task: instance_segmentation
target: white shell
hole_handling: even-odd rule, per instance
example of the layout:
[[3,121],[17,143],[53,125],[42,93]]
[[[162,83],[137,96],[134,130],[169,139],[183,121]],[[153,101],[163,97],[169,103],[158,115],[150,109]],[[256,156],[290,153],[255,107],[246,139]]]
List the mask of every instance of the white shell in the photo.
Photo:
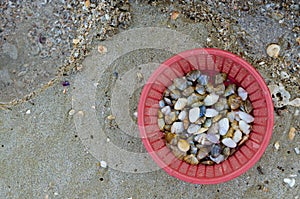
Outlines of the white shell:
[[212,93],[208,95],[207,95],[205,99],[204,100],[204,105],[209,106],[213,105],[214,104],[218,101],[219,97],[220,96],[213,93]]
[[183,122],[174,122],[171,128],[171,132],[174,133],[180,133],[184,131],[184,126]]
[[234,148],[238,145],[230,138],[224,138],[222,141],[222,143],[226,146],[230,148]]
[[266,49],[268,55],[271,57],[276,58],[278,57],[280,49],[281,49],[279,45],[275,44],[271,44],[267,47],[267,51]]
[[191,123],[192,123],[198,120],[199,118],[200,112],[200,108],[198,107],[196,107],[192,109],[189,111],[189,119]]
[[238,94],[242,99],[244,101],[247,99],[248,95],[247,91],[241,87],[239,87],[238,90]]
[[200,128],[200,126],[195,124],[191,124],[187,130],[187,131],[189,134],[193,134],[197,132]]
[[249,134],[250,132],[250,125],[245,122],[246,121],[241,120],[240,122],[239,120],[239,127],[241,131],[245,134]]
[[187,112],[185,111],[181,111],[178,116],[179,121],[180,120],[184,120],[186,118],[187,114]]
[[222,119],[218,122],[219,126],[219,134],[221,135],[225,135],[227,132],[229,128],[229,122],[228,118],[224,118]]
[[236,130],[232,139],[233,139],[234,142],[238,143],[242,138],[242,132],[240,130]]
[[187,99],[185,98],[179,98],[175,104],[174,107],[175,110],[182,110],[187,104]]
[[241,111],[239,111],[238,114],[240,119],[241,119],[247,123],[250,123],[254,121],[254,117],[251,115],[245,112]]
[[205,116],[208,117],[214,117],[218,115],[220,113],[214,109],[206,109],[206,111]]

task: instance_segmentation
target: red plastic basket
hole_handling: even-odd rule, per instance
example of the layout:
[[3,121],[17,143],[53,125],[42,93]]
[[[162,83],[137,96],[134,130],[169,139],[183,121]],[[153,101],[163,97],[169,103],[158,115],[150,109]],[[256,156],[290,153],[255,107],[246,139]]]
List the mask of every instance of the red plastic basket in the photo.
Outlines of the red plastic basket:
[[[202,49],[195,49],[186,51],[172,57],[166,61],[153,73],[144,87],[140,99],[138,109],[138,122],[141,138],[147,150],[156,163],[170,175],[182,180],[192,183],[199,184],[215,184],[225,182],[237,177],[245,172],[253,166],[260,158],[267,147],[272,134],[273,124],[273,106],[270,93],[263,79],[254,67],[238,56],[226,51],[210,48],[204,48]],[[172,79],[183,76],[190,71],[197,69],[209,75],[212,75],[218,72],[222,72],[227,73],[229,79],[245,89],[248,93],[253,106],[253,114],[255,119],[252,126],[252,130],[249,138],[242,147],[226,160],[219,164],[211,165],[190,165],[183,161],[177,159],[165,144],[163,137],[163,132],[160,131],[157,124],[157,112],[159,107],[158,103],[165,89],[172,84]]]

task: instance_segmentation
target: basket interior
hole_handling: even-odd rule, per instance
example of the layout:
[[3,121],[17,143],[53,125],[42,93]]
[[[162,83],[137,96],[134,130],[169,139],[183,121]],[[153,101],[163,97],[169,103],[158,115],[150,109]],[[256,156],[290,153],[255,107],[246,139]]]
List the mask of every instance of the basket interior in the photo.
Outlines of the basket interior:
[[[240,63],[232,60],[231,58],[205,53],[192,55],[175,60],[170,60],[161,66],[159,74],[147,84],[149,90],[145,98],[145,102],[143,106],[143,125],[139,127],[142,128],[145,133],[142,138],[147,149],[158,164],[170,174],[184,180],[195,183],[209,182],[208,179],[217,178],[221,178],[230,174],[232,178],[237,176],[244,168],[254,157],[258,155],[258,150],[266,150],[261,148],[262,143],[266,141],[265,139],[270,115],[268,114],[267,103],[265,95],[267,91],[263,91],[256,77],[252,74]],[[253,114],[255,119],[252,125],[252,129],[248,141],[242,146],[231,156],[226,160],[220,164],[216,164],[211,166],[206,166],[201,164],[193,166],[177,159],[173,154],[166,146],[163,137],[163,133],[158,129],[157,120],[158,103],[165,89],[172,84],[172,79],[183,76],[190,71],[197,69],[206,74],[213,75],[218,72],[222,72],[227,73],[230,80],[242,87],[248,92],[249,98],[253,106]],[[236,175],[231,175],[237,171]],[[261,157],[258,157],[256,161]]]

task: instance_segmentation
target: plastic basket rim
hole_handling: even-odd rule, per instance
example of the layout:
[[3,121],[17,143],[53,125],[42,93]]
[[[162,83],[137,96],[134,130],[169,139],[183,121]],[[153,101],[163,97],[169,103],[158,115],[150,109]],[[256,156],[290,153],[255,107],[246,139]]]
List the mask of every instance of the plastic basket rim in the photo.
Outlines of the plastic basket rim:
[[[181,52],[171,57],[162,63],[152,74],[144,86],[140,98],[138,108],[138,124],[141,138],[144,145],[147,151],[158,166],[166,171],[170,175],[184,181],[196,184],[217,184],[225,182],[233,179],[241,175],[247,171],[255,165],[259,160],[265,151],[268,145],[272,135],[273,125],[274,121],[273,110],[273,104],[270,92],[263,78],[255,68],[250,64],[242,58],[230,52],[224,50],[213,48],[197,48]],[[245,164],[241,167],[228,174],[216,177],[208,178],[204,177],[200,178],[185,175],[171,168],[165,164],[152,148],[151,144],[149,143],[147,138],[147,134],[144,127],[144,105],[146,100],[152,84],[156,81],[157,76],[173,63],[190,56],[199,54],[205,54],[222,56],[224,58],[230,59],[237,63],[247,70],[254,78],[260,87],[263,92],[266,101],[268,116],[267,114],[268,120],[266,127],[266,132],[263,140],[258,150],[250,160]]]

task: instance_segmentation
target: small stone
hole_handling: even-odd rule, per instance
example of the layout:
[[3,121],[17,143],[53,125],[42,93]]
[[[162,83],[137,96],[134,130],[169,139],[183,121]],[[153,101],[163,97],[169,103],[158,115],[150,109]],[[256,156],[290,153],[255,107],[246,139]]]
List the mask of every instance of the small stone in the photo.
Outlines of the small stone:
[[167,143],[171,143],[171,142],[176,136],[176,134],[170,132],[166,132],[165,135],[165,139]]
[[178,116],[178,119],[182,121],[186,118],[187,114],[188,113],[184,110],[180,112]]
[[213,125],[209,128],[207,133],[210,134],[217,134],[219,131],[219,127],[218,123],[213,123],[215,124],[211,124]]
[[295,132],[297,130],[293,127],[291,127],[288,135],[290,141],[292,141],[294,138],[295,136]]
[[242,132],[240,130],[236,130],[234,133],[233,138],[232,138],[234,142],[239,143],[237,142],[241,141],[242,137]]
[[183,132],[184,130],[184,126],[183,122],[174,122],[171,128],[171,132],[174,133],[178,134],[179,133]]
[[192,70],[194,71],[190,71],[189,74],[188,72],[186,76],[187,80],[194,82],[195,81],[199,78],[201,74],[199,70]]
[[104,161],[100,161],[100,166],[103,168],[107,168],[107,163]]
[[219,98],[219,95],[217,95],[213,93],[209,94],[204,100],[204,105],[207,106],[211,106],[217,102]]
[[208,128],[200,128],[196,133],[196,134],[200,134],[205,132],[208,131]]
[[220,113],[214,109],[209,108],[211,109],[206,109],[205,117],[206,116],[207,117],[211,117],[209,118],[214,117],[216,116]]
[[212,157],[214,158],[218,157],[221,153],[222,152],[222,148],[220,144],[213,144],[211,148],[211,151],[210,152]]
[[107,53],[107,48],[105,46],[101,45],[98,46],[98,51],[100,54],[104,54]]
[[228,112],[226,117],[228,118],[230,122],[233,122],[235,119],[235,112],[231,111],[233,112]]
[[75,114],[75,110],[73,109],[71,109],[68,114],[71,116]]
[[225,73],[220,73],[216,75],[215,78],[215,84],[221,84],[226,80],[227,76],[227,74]]
[[200,108],[198,107],[194,107],[196,108],[190,109],[189,114],[189,121],[192,123],[196,122],[199,118],[200,116]]
[[197,165],[199,162],[197,158],[196,158],[194,154],[189,154],[191,155],[186,155],[188,156],[184,157],[184,161],[185,161],[190,164],[193,165]]
[[170,114],[171,110],[170,106],[166,106],[162,108],[161,111],[164,115]]
[[236,87],[236,85],[235,84],[231,84],[228,86],[227,87],[225,90],[224,96],[227,97],[235,93]]
[[266,49],[268,56],[269,56],[273,58],[277,58],[279,54],[280,50],[281,49],[279,45],[275,44],[271,44],[267,47],[267,51]]
[[198,83],[200,83],[200,85],[204,85],[204,86],[208,84],[209,80],[209,76],[205,75],[203,75],[201,74],[197,80]]
[[223,140],[222,138],[222,143],[226,146],[230,148],[235,148],[237,146],[236,142],[235,142],[230,138],[224,138]]
[[228,104],[231,109],[234,110],[238,109],[241,105],[242,104],[242,100],[241,97],[238,96],[234,94],[232,95],[230,95],[228,99]]
[[175,104],[174,107],[175,110],[182,110],[187,104],[187,99],[185,98],[179,98]]
[[217,134],[207,134],[207,140],[208,140],[213,143],[219,143],[219,136],[218,138]]
[[163,131],[165,126],[165,122],[164,119],[158,119],[158,125],[160,130]]
[[242,132],[247,135],[248,134],[250,133],[250,128],[251,126],[244,121],[242,120],[240,121],[239,122],[239,127]]
[[229,129],[229,122],[228,118],[224,118],[222,119],[218,122],[219,128],[219,134],[221,135],[225,135]]
[[115,118],[115,116],[111,115],[110,115],[106,118],[109,120],[114,120]]
[[197,84],[195,88],[195,90],[198,94],[203,95],[205,94],[205,90],[206,91],[204,86],[202,85]]
[[289,179],[291,178],[284,178],[284,182],[289,185],[290,189],[291,188],[295,185],[295,179],[293,178]]
[[31,112],[29,109],[24,113],[28,115],[32,113]]
[[247,123],[250,123],[254,121],[254,117],[251,115],[242,111],[239,111],[238,114],[240,119],[241,119]]
[[190,86],[191,87],[186,88],[182,93],[182,95],[188,97],[189,96],[194,92],[194,88]]
[[185,140],[184,139],[180,139],[178,142],[177,146],[179,150],[183,152],[187,152],[190,148],[190,144]]
[[224,155],[219,155],[219,156],[215,158],[211,156],[210,159],[217,164],[218,164],[224,161],[225,159]]
[[188,84],[187,86],[187,80],[184,78],[177,78],[173,80],[174,84],[178,89],[182,91],[187,88]]
[[298,155],[300,154],[300,150],[297,146],[296,148],[294,148],[295,153]]
[[170,114],[165,115],[165,123],[170,125],[171,124],[176,120],[176,114],[173,110]]
[[276,141],[274,144],[274,148],[277,150],[279,150],[280,145],[279,142],[280,141]]
[[195,134],[200,128],[200,126],[195,124],[191,124],[187,130],[188,133],[191,134]]
[[138,112],[134,112],[133,115],[135,118],[138,118]]
[[241,98],[244,102],[246,99],[247,99],[248,95],[247,91],[241,87],[239,87],[238,90],[238,94]]
[[207,147],[201,147],[198,151],[197,155],[197,159],[200,160],[206,157],[209,153],[209,151]]
[[164,100],[160,100],[159,103],[159,107],[162,108],[165,106],[165,101]]
[[171,19],[174,20],[176,20],[178,18],[179,14],[179,12],[177,11],[173,11],[171,15]]

